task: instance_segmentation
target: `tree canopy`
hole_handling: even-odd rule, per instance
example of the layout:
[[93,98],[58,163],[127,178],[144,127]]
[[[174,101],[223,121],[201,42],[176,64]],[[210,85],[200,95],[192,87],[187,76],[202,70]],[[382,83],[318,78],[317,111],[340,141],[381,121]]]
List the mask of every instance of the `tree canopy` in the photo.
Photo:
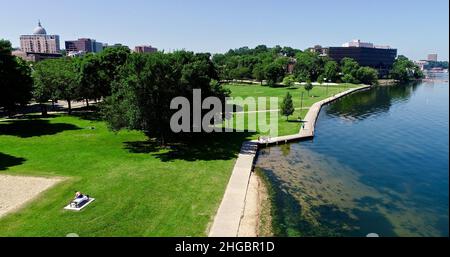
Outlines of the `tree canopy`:
[[32,87],[31,70],[30,65],[25,61],[19,58],[12,56],[12,51],[11,42],[4,40],[0,40],[0,107],[3,107],[7,112],[10,117],[18,106],[26,105],[31,99],[32,95],[31,94]]
[[[170,128],[170,120],[175,111],[170,108],[171,101],[176,97],[185,97],[192,100],[194,89],[201,89],[202,99],[211,96],[216,96],[223,101],[228,94],[217,82],[218,73],[208,54],[196,54],[184,51],[179,51],[172,53],[157,53],[149,55],[137,54],[131,54],[119,73],[118,79],[113,84],[111,97],[107,97],[102,109],[106,120],[113,130],[118,130],[124,128],[142,130],[150,137],[159,138],[163,144],[169,137],[174,136]],[[195,126],[191,120],[190,127]],[[192,105],[189,110],[193,111]]]
[[391,78],[397,80],[401,82],[409,81],[410,80],[422,78],[424,75],[420,68],[416,65],[410,60],[406,57],[401,55],[400,54],[394,63],[393,67],[390,72],[390,74]]

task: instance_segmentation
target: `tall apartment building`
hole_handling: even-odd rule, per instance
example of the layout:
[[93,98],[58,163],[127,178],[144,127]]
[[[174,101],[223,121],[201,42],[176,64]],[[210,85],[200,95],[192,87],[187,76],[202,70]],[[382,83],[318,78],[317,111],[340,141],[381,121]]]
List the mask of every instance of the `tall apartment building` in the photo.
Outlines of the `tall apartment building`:
[[32,35],[24,35],[20,36],[20,40],[21,50],[26,53],[34,53],[55,54],[59,54],[60,50],[60,40],[58,35],[47,35],[46,30],[42,27],[40,22],[38,22],[38,26],[34,30]]

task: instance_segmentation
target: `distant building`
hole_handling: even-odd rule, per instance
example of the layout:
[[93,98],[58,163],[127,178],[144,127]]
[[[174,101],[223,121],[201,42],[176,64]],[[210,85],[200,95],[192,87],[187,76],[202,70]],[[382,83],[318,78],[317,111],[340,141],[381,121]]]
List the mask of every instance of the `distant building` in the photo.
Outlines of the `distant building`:
[[109,48],[114,48],[123,47],[129,49],[130,49],[128,46],[120,44],[121,43],[117,43],[113,45],[110,45],[105,43],[104,45],[103,43],[103,47],[104,49]]
[[20,43],[22,52],[31,53],[59,54],[60,52],[60,40],[58,35],[47,35],[46,30],[42,27],[40,22],[38,22],[38,27],[35,28],[32,35],[24,35],[20,36]]
[[96,42],[96,40],[88,38],[81,38],[77,40],[67,41],[66,40],[65,45],[67,53],[75,52],[77,53],[81,52],[88,53],[97,53],[103,50],[103,44],[99,42]]
[[427,60],[430,61],[437,62],[438,58],[438,55],[436,54],[428,54]]
[[137,53],[152,53],[157,52],[157,48],[155,48],[150,45],[143,45],[141,46],[136,46],[134,51]]
[[314,45],[316,46],[307,49],[307,51],[308,51],[312,52],[317,53],[322,56],[328,56],[328,52],[329,48],[323,47],[320,45]]
[[12,52],[13,57],[14,56],[19,57],[25,60],[33,62],[38,62],[43,60],[50,59],[61,58],[62,56],[62,54],[58,53],[50,54],[52,53],[40,53],[24,52],[20,50],[16,50]]
[[371,67],[378,70],[380,76],[383,77],[388,75],[389,71],[392,67],[395,60],[397,56],[397,49],[394,49],[388,46],[375,46],[371,43],[362,42],[359,40],[354,40],[341,47],[329,47],[328,52],[328,56],[339,63],[344,57],[352,58],[362,66],[366,66]]
[[428,65],[428,61],[424,60],[420,60],[418,61],[413,62],[423,71],[424,69],[425,71],[425,67]]

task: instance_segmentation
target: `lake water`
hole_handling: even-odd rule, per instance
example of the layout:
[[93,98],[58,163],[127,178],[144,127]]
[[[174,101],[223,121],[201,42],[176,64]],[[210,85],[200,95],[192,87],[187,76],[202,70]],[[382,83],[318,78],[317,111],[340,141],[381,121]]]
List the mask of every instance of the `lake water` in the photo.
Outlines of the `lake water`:
[[269,183],[272,197],[274,231],[277,236],[365,236],[370,233],[376,233],[382,236],[449,236],[449,97],[448,76],[444,76],[433,82],[427,82],[391,87],[380,87],[348,96],[322,109],[316,126],[316,136],[314,140],[261,149],[256,165],[256,170],[262,173]]

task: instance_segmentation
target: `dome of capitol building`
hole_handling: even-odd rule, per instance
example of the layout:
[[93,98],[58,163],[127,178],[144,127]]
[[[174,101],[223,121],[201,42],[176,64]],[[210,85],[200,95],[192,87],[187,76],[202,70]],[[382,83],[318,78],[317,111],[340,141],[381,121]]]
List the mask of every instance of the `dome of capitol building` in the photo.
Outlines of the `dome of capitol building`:
[[33,34],[36,35],[45,35],[47,34],[46,31],[41,25],[40,20],[38,23],[38,26],[34,29]]

